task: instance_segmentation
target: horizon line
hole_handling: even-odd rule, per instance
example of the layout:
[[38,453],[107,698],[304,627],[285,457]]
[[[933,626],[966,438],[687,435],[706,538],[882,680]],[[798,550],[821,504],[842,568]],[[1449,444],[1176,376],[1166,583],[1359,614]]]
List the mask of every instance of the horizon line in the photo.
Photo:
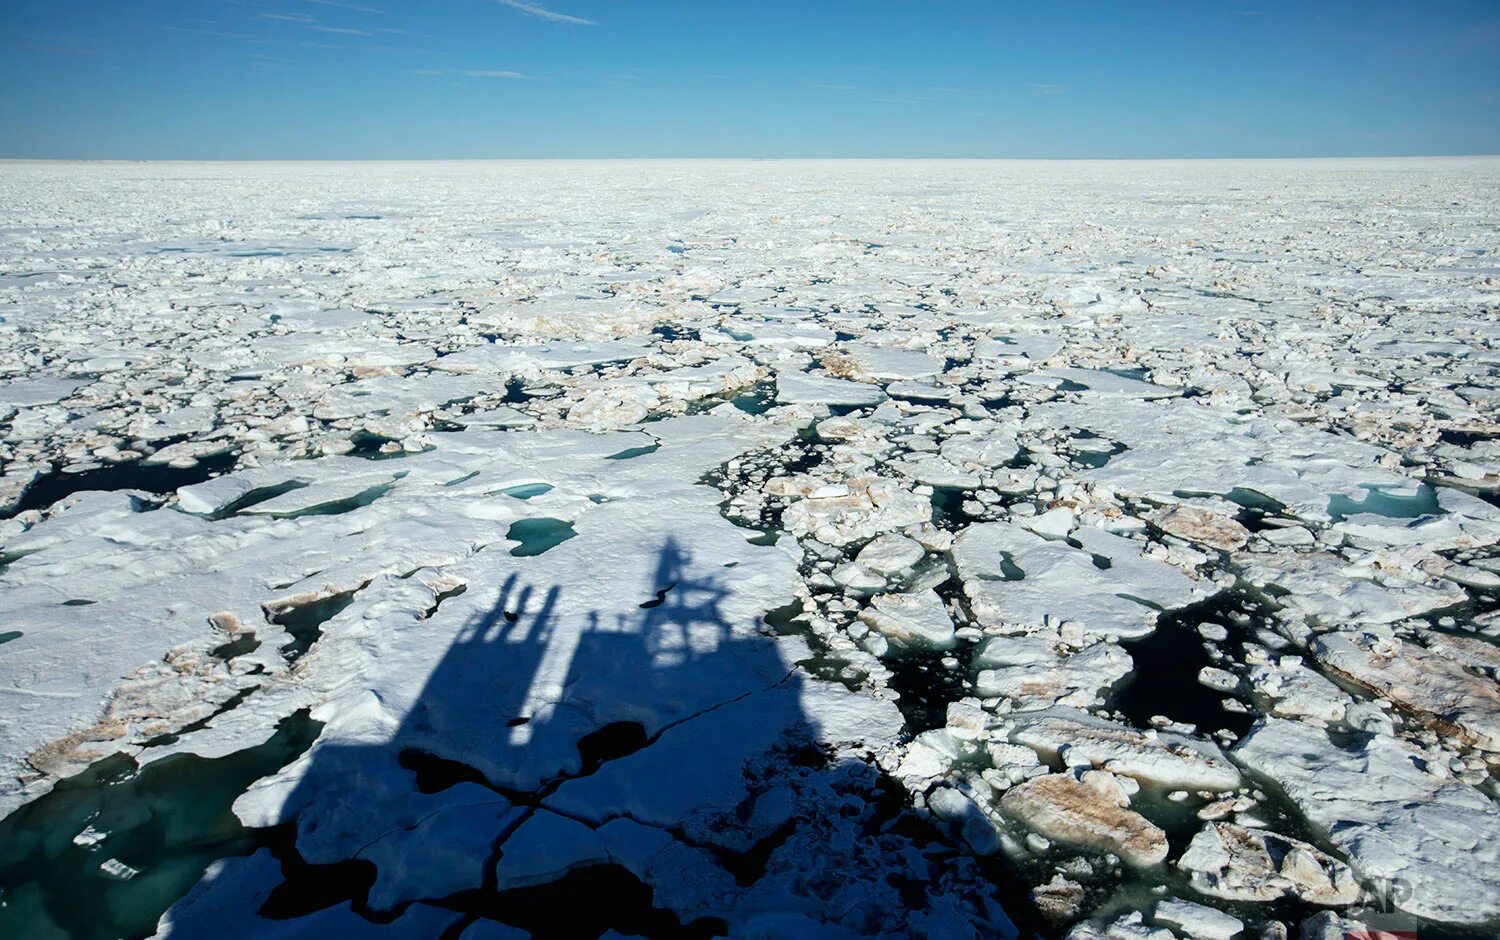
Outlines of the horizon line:
[[169,163],[471,163],[493,162],[530,163],[555,162],[949,162],[1176,162],[1384,160],[1439,160],[1500,158],[1500,152],[1466,152],[1459,153],[1278,155],[1155,156],[769,156],[501,156],[423,157],[56,157],[0,156],[0,164],[29,163],[111,163],[134,164]]

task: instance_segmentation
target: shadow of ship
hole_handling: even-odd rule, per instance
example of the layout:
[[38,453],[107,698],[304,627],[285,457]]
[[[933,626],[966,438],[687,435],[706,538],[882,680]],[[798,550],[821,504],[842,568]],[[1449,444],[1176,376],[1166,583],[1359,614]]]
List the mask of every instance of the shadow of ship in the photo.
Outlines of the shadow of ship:
[[[829,917],[870,935],[915,929],[881,919],[918,910],[941,893],[983,911],[974,927],[1009,926],[994,901],[996,884],[967,865],[964,852],[906,810],[905,792],[866,761],[831,759],[801,704],[812,680],[786,663],[767,625],[729,622],[724,579],[668,539],[639,595],[609,599],[611,613],[564,601],[564,586],[532,587],[512,573],[497,588],[471,583],[469,589],[495,593],[459,626],[413,698],[382,702],[370,712],[403,716],[393,732],[324,734],[304,710],[282,721],[270,742],[215,759],[176,754],[140,768],[121,754],[16,812],[0,828],[27,839],[8,869],[0,864],[0,934],[20,923],[27,935],[97,940],[149,936],[162,910],[173,904],[174,938],[346,935],[389,924],[393,936],[454,938],[475,925],[498,937],[514,927],[540,937],[593,938],[611,930],[654,938],[726,935],[735,902],[762,888],[759,912],[786,916],[797,936],[813,929],[825,898],[843,905]],[[639,877],[610,853],[516,878],[538,854],[537,840],[510,842],[526,822],[559,820],[596,832],[623,820],[667,844],[680,866]],[[299,774],[272,829],[244,829],[229,808],[247,786],[297,759]],[[635,807],[662,787],[695,793],[717,787],[721,793],[687,818],[641,818]],[[439,619],[407,637],[412,657],[443,635]],[[106,879],[99,872],[104,857],[118,857],[141,873],[132,879]],[[107,832],[102,855],[72,840],[86,822]],[[795,884],[796,901],[783,913],[768,874]],[[785,813],[767,818],[758,800],[776,791]],[[400,656],[403,626],[393,629],[388,656]],[[434,619],[459,592],[448,592],[426,615]]]
[[[727,923],[710,915],[687,922],[653,902],[653,890],[624,867],[609,862],[576,868],[549,883],[498,890],[495,870],[508,838],[563,786],[650,746],[665,733],[726,701],[779,685],[793,693],[766,697],[766,722],[783,727],[805,724],[796,710],[800,675],[781,661],[769,637],[759,630],[733,629],[720,608],[729,591],[715,577],[692,574],[690,556],[670,539],[659,550],[654,575],[641,597],[621,600],[628,613],[589,612],[581,632],[564,628],[559,610],[562,587],[534,588],[508,576],[495,605],[465,623],[387,745],[375,749],[337,745],[320,748],[286,806],[297,812],[295,848],[289,838],[277,850],[284,880],[261,907],[262,917],[297,918],[347,901],[366,918],[385,922],[402,914],[407,903],[373,911],[369,896],[378,876],[375,864],[362,860],[308,865],[299,849],[324,825],[355,827],[368,814],[361,791],[350,782],[364,779],[369,765],[397,761],[419,793],[435,796],[464,783],[485,788],[514,806],[483,861],[483,885],[423,901],[464,915],[444,936],[456,936],[476,919],[491,919],[549,937],[596,937],[608,929],[649,936],[708,937],[727,933]],[[755,843],[709,847],[720,866],[741,885],[753,883],[788,832],[785,826]],[[894,813],[902,804],[894,786],[883,790],[874,768],[857,764]],[[709,699],[710,709],[693,710],[705,687],[738,691]],[[814,766],[827,761],[815,748],[804,747],[792,758]],[[693,787],[698,767],[681,765],[673,785]],[[745,663],[760,663],[766,674],[746,684]],[[590,696],[602,687],[617,693],[604,700]],[[657,728],[651,724],[661,715],[678,715]],[[496,676],[520,676],[526,681],[496,682]]]

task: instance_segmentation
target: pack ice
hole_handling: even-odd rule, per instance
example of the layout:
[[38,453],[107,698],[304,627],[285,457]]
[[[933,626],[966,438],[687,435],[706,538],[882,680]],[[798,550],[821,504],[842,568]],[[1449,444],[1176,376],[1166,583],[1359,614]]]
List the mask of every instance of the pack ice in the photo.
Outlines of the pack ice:
[[1364,929],[1482,938],[1500,930],[1500,547],[1500,160],[1138,163],[4,164],[0,181],[0,935],[36,937],[572,936],[1323,937]]

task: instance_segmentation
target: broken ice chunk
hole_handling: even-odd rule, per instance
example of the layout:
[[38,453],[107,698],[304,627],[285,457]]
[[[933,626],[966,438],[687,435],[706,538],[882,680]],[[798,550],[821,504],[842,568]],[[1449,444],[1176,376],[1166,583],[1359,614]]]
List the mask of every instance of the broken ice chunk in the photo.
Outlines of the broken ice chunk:
[[1059,541],[1049,541],[1006,522],[971,525],[954,541],[954,559],[974,613],[982,624],[1040,625],[1047,622],[1076,621],[1084,630],[1128,639],[1150,634],[1160,610],[1184,606],[1209,591],[1168,564],[1142,556],[1140,543],[1086,525],[1073,530],[1073,538],[1083,545],[1081,550]]
[[1104,395],[1138,399],[1151,399],[1175,397],[1182,394],[1181,390],[1153,384],[1108,371],[1077,368],[1054,368],[1043,371],[1040,375],[1081,386],[1086,393],[1092,395]]
[[573,819],[540,808],[504,842],[495,870],[498,891],[553,882],[574,868],[609,862],[609,853],[603,841],[595,830]]
[[1408,896],[1395,899],[1400,910],[1417,916],[1458,923],[1479,924],[1500,916],[1500,812],[1483,793],[1466,785],[1440,780],[1424,772],[1418,755],[1394,737],[1366,734],[1350,747],[1337,747],[1323,730],[1298,722],[1271,718],[1256,727],[1234,751],[1238,763],[1273,780],[1317,829],[1345,852],[1362,878],[1402,879],[1412,888]]
[[871,382],[930,378],[943,370],[943,360],[918,350],[858,343],[847,345],[842,352],[824,356],[824,366],[836,374],[862,381]]
[[1243,526],[1232,518],[1197,507],[1179,505],[1160,511],[1149,518],[1151,522],[1169,534],[1193,542],[1224,551],[1232,551],[1241,547],[1248,541],[1249,533]]
[[1264,830],[1252,829],[1224,822],[1205,824],[1176,864],[1190,875],[1194,889],[1208,895],[1235,901],[1268,901],[1291,896],[1311,903],[1333,905],[1353,903],[1361,889],[1349,866],[1308,844]]
[[1179,899],[1164,899],[1155,905],[1152,918],[1157,924],[1171,928],[1197,940],[1233,940],[1241,934],[1244,928],[1243,922],[1230,914],[1207,906]]
[[850,405],[856,406],[877,404],[885,398],[883,391],[876,386],[825,376],[783,371],[777,374],[777,402],[785,404],[801,404]]
[[884,578],[860,564],[855,562],[845,562],[834,569],[831,573],[833,581],[850,592],[865,593],[882,590],[886,583]]
[[865,546],[856,557],[856,562],[866,568],[883,575],[892,575],[909,568],[924,557],[925,552],[922,546],[914,540],[898,534],[889,533],[877,537]]
[[870,607],[860,613],[859,620],[888,638],[904,645],[949,648],[955,643],[955,629],[941,598],[932,590],[914,593],[877,595]]
[[1121,807],[1117,801],[1066,774],[1048,774],[1022,783],[1008,790],[1001,799],[1001,808],[1007,815],[1047,838],[1088,849],[1115,853],[1130,865],[1151,866],[1164,860],[1169,848],[1166,833],[1134,811]]
[[980,670],[975,681],[976,693],[984,697],[1003,697],[1015,700],[1018,708],[1041,708],[1059,704],[1086,707],[1093,704],[1101,691],[1111,688],[1131,672],[1131,657],[1115,644],[1100,642],[1080,652],[1057,660],[1045,668],[1029,665]]
[[1011,734],[1011,741],[1029,746],[1049,760],[1059,759],[1069,766],[1097,767],[1164,788],[1217,791],[1233,790],[1241,785],[1241,774],[1215,744],[1199,738],[1167,732],[1149,734],[1072,709],[1056,709],[1023,716]]
[[138,875],[140,871],[114,858],[109,858],[98,867],[109,877],[120,881],[130,880]]
[[1416,644],[1372,634],[1341,631],[1322,634],[1313,641],[1311,649],[1318,661],[1342,678],[1388,698],[1445,734],[1452,734],[1488,751],[1500,751],[1500,694],[1493,679],[1472,674],[1454,659],[1428,650]]

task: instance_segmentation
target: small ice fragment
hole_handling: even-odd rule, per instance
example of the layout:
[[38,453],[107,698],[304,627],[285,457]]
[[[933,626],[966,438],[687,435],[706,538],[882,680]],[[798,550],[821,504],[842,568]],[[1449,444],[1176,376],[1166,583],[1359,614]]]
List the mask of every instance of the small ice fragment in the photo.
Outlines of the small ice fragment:
[[102,831],[95,829],[91,824],[74,836],[72,840],[73,844],[81,846],[93,846],[104,840],[108,836],[107,832]]
[[1066,537],[1072,529],[1074,521],[1074,515],[1068,508],[1058,507],[1031,519],[1023,520],[1021,524],[1042,537],[1052,539],[1061,539]]
[[110,858],[101,864],[100,868],[106,875],[117,880],[124,881],[130,880],[141,872],[114,858]]
[[891,575],[910,567],[922,558],[925,553],[921,545],[912,539],[893,533],[888,533],[878,537],[864,547],[857,556],[856,562],[865,568],[883,575]]

